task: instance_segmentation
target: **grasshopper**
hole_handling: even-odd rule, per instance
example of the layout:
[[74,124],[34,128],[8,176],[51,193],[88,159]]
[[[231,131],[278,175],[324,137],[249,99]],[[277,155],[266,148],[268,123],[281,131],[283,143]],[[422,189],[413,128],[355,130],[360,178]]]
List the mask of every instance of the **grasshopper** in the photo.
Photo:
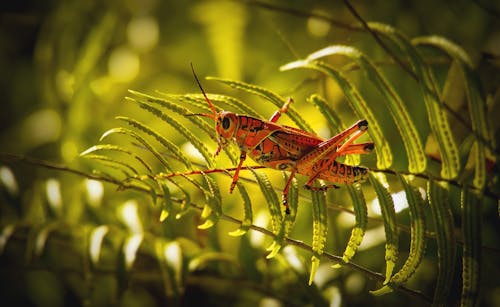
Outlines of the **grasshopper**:
[[[239,162],[234,173],[229,191],[231,194],[237,184],[240,170],[247,156],[251,157],[255,162],[266,167],[291,172],[282,193],[282,202],[285,207],[286,214],[290,214],[288,203],[288,194],[293,178],[297,173],[309,177],[304,187],[310,190],[325,190],[332,187],[339,188],[335,184],[351,184],[366,180],[368,169],[363,167],[351,166],[335,161],[340,156],[352,154],[366,154],[372,152],[374,148],[374,142],[355,144],[352,143],[368,130],[368,121],[360,120],[342,132],[326,140],[312,133],[288,126],[277,124],[278,119],[286,112],[293,101],[291,98],[278,110],[271,117],[268,121],[223,110],[218,113],[204,90],[192,66],[194,77],[211,111],[211,114],[191,114],[208,117],[214,120],[218,144],[218,148],[213,156],[217,156],[222,148],[233,142],[237,144],[240,150]],[[334,184],[316,188],[313,184],[316,179],[324,180]]]

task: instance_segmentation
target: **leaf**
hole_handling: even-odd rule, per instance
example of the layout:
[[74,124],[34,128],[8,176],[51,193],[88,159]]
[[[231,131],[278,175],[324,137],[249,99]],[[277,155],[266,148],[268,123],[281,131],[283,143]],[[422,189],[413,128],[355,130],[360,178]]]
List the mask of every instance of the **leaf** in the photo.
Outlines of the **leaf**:
[[[284,98],[271,91],[261,87],[255,85],[242,82],[219,78],[211,77],[207,77],[208,80],[214,80],[228,85],[234,88],[246,91],[264,98],[273,103],[276,107],[280,108],[287,102]],[[297,125],[301,129],[310,132],[314,131],[312,129],[305,121],[294,108],[290,106],[286,113]]]
[[[382,173],[369,173],[369,180],[377,195],[384,223],[385,234],[386,238],[385,253],[386,268],[384,284],[388,283],[390,279],[398,257],[399,251],[399,234],[397,226],[395,209],[393,200],[386,186],[381,182],[386,182],[385,177]],[[379,182],[379,178],[382,177]]]
[[125,153],[131,156],[137,160],[147,169],[150,174],[154,171],[152,169],[142,158],[131,151],[123,147],[117,145],[107,144],[99,144],[94,146],[93,146],[81,153],[80,156],[84,156],[88,154],[92,153],[96,151],[107,150],[121,152]]
[[438,256],[438,270],[437,283],[434,292],[434,304],[440,306],[447,303],[452,285],[455,265],[455,256],[456,250],[454,234],[454,225],[453,218],[448,198],[448,190],[443,187],[442,183],[432,180],[428,180],[427,191],[429,202],[433,217],[435,226]]
[[313,218],[313,231],[312,248],[313,254],[311,258],[311,270],[308,283],[311,285],[313,281],[318,267],[320,262],[320,256],[323,254],[326,242],[327,237],[328,223],[328,218],[327,213],[325,192],[321,191],[311,191],[312,206]]
[[358,182],[358,184],[348,185],[346,186],[352,200],[356,223],[354,228],[352,229],[351,234],[342,258],[345,263],[349,262],[354,256],[357,250],[363,239],[365,232],[367,224],[368,217],[367,216],[367,208],[363,193],[362,194],[361,186]]
[[126,176],[127,177],[131,177],[130,171],[133,175],[138,175],[138,171],[127,163],[111,158],[107,156],[92,154],[86,154],[86,155],[82,157],[88,159],[98,160],[104,164],[114,168],[118,167]]
[[442,37],[436,36],[413,38],[412,43],[418,45],[429,45],[435,47],[448,54],[458,65],[465,89],[472,126],[472,129],[483,139],[475,141],[476,151],[470,151],[474,154],[475,166],[475,176],[473,182],[474,187],[478,189],[484,189],[486,182],[486,167],[485,163],[486,159],[485,150],[485,146],[489,143],[491,138],[486,115],[486,101],[482,92],[479,79],[476,73],[472,69],[472,61],[466,52],[461,47]]
[[[215,129],[200,118],[195,116],[185,116],[194,114],[189,110],[176,104],[169,101],[137,92],[131,91],[131,93],[146,99],[149,103],[153,103],[173,111],[183,116],[191,122],[197,126],[209,136],[214,142],[219,142],[215,134]],[[209,111],[211,111],[206,104],[205,100],[203,96],[201,96],[201,99],[191,97],[194,95],[173,95],[163,94],[170,98],[179,100],[182,102],[188,102]],[[233,151],[231,147],[222,148],[234,164],[236,162],[237,154]],[[157,109],[158,112],[162,112],[161,111]]]
[[210,228],[217,223],[222,213],[222,200],[221,196],[220,191],[215,181],[209,176],[203,173],[202,173],[204,181],[202,185],[205,189],[204,190],[206,200],[206,204],[203,211],[201,217],[206,220],[204,223],[198,226],[198,229],[206,229]]
[[187,167],[185,168],[192,170],[193,168],[191,162],[182,152],[177,145],[166,139],[157,132],[151,128],[133,119],[126,117],[121,116],[117,116],[116,119],[121,120],[132,126],[153,137],[172,154],[180,161]]
[[366,75],[368,80],[374,83],[379,92],[386,98],[387,105],[398,130],[401,135],[408,157],[408,168],[410,172],[416,173],[420,173],[425,171],[427,164],[424,148],[420,138],[419,134],[411,117],[407,110],[407,108],[396,91],[387,80],[383,74],[370,60],[367,56],[354,47],[341,45],[334,45],[322,49],[311,54],[306,59],[310,61],[316,60],[329,55],[344,55],[355,61],[361,68]]
[[173,206],[169,187],[165,181],[159,181],[158,183],[163,193],[162,204],[162,206],[160,218],[160,222],[164,222],[170,214],[172,212]]
[[281,205],[275,192],[267,176],[263,173],[254,170],[250,168],[251,171],[255,177],[264,196],[268,204],[269,209],[271,216],[271,221],[273,233],[276,234],[279,230],[282,220]]
[[113,128],[107,131],[101,136],[100,141],[101,141],[107,137],[112,134],[121,134],[128,135],[134,138],[150,152],[154,155],[156,159],[158,159],[165,168],[169,171],[173,170],[172,169],[168,162],[165,159],[152,145],[141,136],[135,132],[129,129],[125,128],[117,127],[119,128]]
[[417,81],[420,86],[424,99],[429,119],[429,123],[432,131],[437,140],[442,161],[441,177],[448,179],[452,179],[456,177],[460,170],[460,163],[457,146],[452,133],[446,113],[443,108],[437,83],[431,69],[424,61],[419,53],[405,36],[392,27],[385,24],[375,23],[369,23],[370,28],[378,34],[385,36],[403,51],[410,61],[413,70],[417,77]]
[[462,259],[462,289],[460,306],[467,307],[477,306],[479,300],[481,265],[481,247],[482,243],[481,232],[481,217],[482,195],[466,188],[461,191],[462,223],[462,233],[464,240]]
[[201,253],[201,254],[191,259],[188,266],[188,270],[191,272],[198,270],[203,270],[211,262],[225,262],[224,265],[228,264],[237,266],[238,264],[235,258],[232,256],[222,252],[209,252]]
[[299,60],[280,67],[281,72],[282,71],[299,68],[308,68],[323,72],[325,74],[335,80],[344,93],[350,105],[353,109],[358,117],[366,119],[371,127],[367,130],[375,145],[375,150],[377,153],[377,167],[380,169],[390,168],[392,164],[393,158],[392,152],[388,141],[383,134],[378,121],[371,110],[371,109],[356,87],[343,76],[342,72],[322,62],[318,61]]
[[[146,110],[170,125],[185,137],[189,141],[193,144],[193,145],[202,155],[208,164],[209,167],[214,167],[215,163],[213,159],[213,155],[208,151],[208,149],[202,141],[186,128],[181,124],[166,113],[151,105],[141,101],[130,98],[126,100],[139,104],[138,105],[142,108]],[[157,100],[150,98],[150,102],[154,101],[157,102]]]
[[419,191],[412,187],[402,175],[397,175],[404,188],[409,207],[411,224],[410,227],[410,249],[408,257],[400,270],[394,274],[388,283],[384,283],[383,287],[377,290],[369,291],[374,295],[381,295],[392,292],[392,287],[406,282],[414,273],[422,260],[425,249],[425,218],[424,214],[423,201]]
[[[290,214],[285,214],[279,230],[274,239],[273,243],[266,249],[271,252],[265,258],[269,259],[273,258],[281,249],[283,245],[285,239],[288,235],[292,229],[296,218],[298,203],[298,185],[296,179],[294,178],[290,187],[289,192],[289,196],[288,203],[290,210]],[[288,177],[285,172],[282,172],[284,176],[285,181],[287,181]]]
[[251,200],[245,187],[242,183],[238,182],[237,183],[238,190],[243,200],[244,208],[244,217],[240,227],[236,230],[230,232],[229,235],[232,236],[241,236],[247,233],[247,232],[252,224],[253,218],[253,216]]

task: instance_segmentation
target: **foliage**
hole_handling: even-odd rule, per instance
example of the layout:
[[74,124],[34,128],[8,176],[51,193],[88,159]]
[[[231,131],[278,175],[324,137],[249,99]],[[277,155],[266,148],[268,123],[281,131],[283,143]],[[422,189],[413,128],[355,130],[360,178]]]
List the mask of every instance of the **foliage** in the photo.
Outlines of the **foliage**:
[[[439,15],[430,15],[432,36],[413,22],[422,17],[405,7],[378,7],[346,0],[342,3],[311,2],[314,9],[296,4],[253,1],[155,2],[128,1],[55,3],[40,26],[34,53],[41,93],[35,98],[37,111],[17,125],[20,115],[5,119],[7,130],[3,133],[0,175],[1,277],[11,285],[1,292],[6,304],[175,305],[219,305],[223,301],[232,305],[280,304],[285,305],[401,305],[410,295],[413,305],[495,305],[498,301],[498,267],[488,264],[499,252],[498,201],[500,197],[497,144],[499,127],[493,120],[499,105],[498,58],[478,54],[487,39],[493,40],[492,25],[498,25],[494,7],[469,3],[454,4],[453,8],[476,13],[465,17],[490,23],[461,30],[443,21]],[[289,173],[264,169],[247,159],[234,193],[227,193],[240,150],[233,144],[214,157],[218,139],[211,119],[193,115],[210,112],[189,71],[191,61],[200,75],[209,70],[218,76],[201,80],[217,110],[228,110],[265,119],[287,101],[286,96],[293,96],[295,102],[279,122],[329,138],[360,118],[369,120],[368,138],[376,144],[374,154],[345,157],[345,163],[366,166],[370,171],[368,182],[324,191],[306,191],[302,187],[307,178],[299,176],[292,181],[289,197],[290,214],[285,214],[279,198]],[[366,22],[370,20],[387,20],[385,11],[406,13],[396,22]],[[13,89],[8,108],[14,109],[20,91]],[[410,4],[431,14],[430,3]],[[269,35],[269,28],[278,28],[278,34]],[[284,42],[275,52],[277,37]],[[438,2],[432,4],[443,9],[447,4]]]

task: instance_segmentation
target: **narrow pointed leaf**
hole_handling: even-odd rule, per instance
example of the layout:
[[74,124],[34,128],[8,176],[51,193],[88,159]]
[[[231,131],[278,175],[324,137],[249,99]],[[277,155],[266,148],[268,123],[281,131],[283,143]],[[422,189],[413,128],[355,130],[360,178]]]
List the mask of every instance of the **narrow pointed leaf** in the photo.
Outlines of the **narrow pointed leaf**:
[[281,207],[280,202],[267,176],[263,173],[250,169],[255,177],[264,196],[267,202],[268,206],[271,216],[271,221],[273,233],[277,234],[280,228],[282,218]]
[[[298,191],[297,182],[295,178],[294,178],[290,187],[289,193],[288,198],[289,196],[288,202],[290,210],[290,214],[285,214],[282,221],[280,228],[271,246],[266,249],[271,252],[265,258],[269,259],[274,257],[281,249],[283,245],[284,241],[292,229],[296,218],[297,213],[298,199]],[[286,182],[287,179],[288,181],[288,177],[284,171],[283,174]]]
[[245,234],[249,230],[253,220],[253,214],[251,200],[245,187],[242,183],[238,182],[237,185],[239,193],[243,200],[244,210],[244,217],[240,227],[236,230],[233,231],[228,234],[231,236],[240,236]]
[[365,232],[367,224],[368,219],[367,214],[367,207],[362,190],[360,184],[356,184],[352,185],[348,185],[347,188],[348,191],[352,200],[356,223],[353,229],[342,258],[345,263],[349,262],[354,256],[357,250],[363,239]]
[[107,137],[112,134],[122,134],[131,136],[144,146],[148,151],[152,153],[155,157],[167,170],[171,171],[171,168],[169,164],[161,154],[147,141],[140,135],[130,129],[118,127],[119,128],[113,128],[107,131],[101,136],[100,141],[101,141]]
[[220,191],[216,183],[210,176],[203,174],[203,178],[204,180],[202,186],[205,188],[204,193],[205,191],[206,204],[201,216],[205,221],[203,224],[198,226],[199,229],[207,229],[211,227],[217,223],[222,213],[222,200],[221,196]]
[[321,191],[311,191],[312,206],[313,220],[313,229],[312,248],[313,254],[311,260],[311,270],[309,278],[309,285],[311,285],[319,265],[320,260],[320,256],[323,254],[326,242],[327,236],[328,224],[328,220],[326,204],[326,197],[325,192]]
[[137,160],[147,169],[149,173],[153,172],[152,168],[139,156],[131,151],[121,146],[109,144],[100,144],[93,146],[81,153],[80,156],[84,156],[88,154],[92,153],[96,151],[106,150],[113,151],[122,152],[127,154],[133,157]]
[[377,174],[369,173],[369,180],[377,195],[384,223],[385,234],[386,238],[385,253],[386,268],[384,284],[388,283],[392,275],[392,273],[399,255],[399,235],[397,226],[395,209],[393,200],[387,188],[377,178],[377,176],[384,176],[381,174]]
[[435,227],[438,250],[438,270],[437,283],[434,292],[434,304],[441,306],[446,305],[453,282],[453,278],[455,265],[455,257],[456,250],[454,234],[454,224],[451,210],[447,195],[449,191],[435,181],[429,179],[427,187],[427,192]]
[[173,143],[162,136],[157,132],[151,128],[133,119],[126,117],[121,116],[117,116],[116,119],[121,120],[125,122],[135,128],[136,128],[153,137],[162,145],[166,148],[168,152],[172,154],[180,161],[185,165],[187,169],[192,169],[192,165],[190,160],[186,157],[178,147],[178,146]]
[[481,216],[482,196],[468,189],[463,189],[461,195],[462,219],[462,233],[464,240],[462,259],[462,289],[460,307],[470,307],[478,305],[480,285],[481,267]]
[[398,272],[394,274],[388,283],[385,283],[383,287],[374,291],[369,291],[374,295],[381,295],[392,292],[392,286],[406,282],[414,273],[422,260],[425,249],[425,220],[423,204],[423,200],[418,190],[411,186],[403,176],[398,175],[399,179],[403,186],[408,203],[410,214],[410,249],[409,254],[402,267]]
[[161,209],[162,208],[161,212],[160,221],[161,222],[165,221],[168,216],[169,216],[173,209],[173,205],[171,197],[170,190],[166,182],[164,181],[159,181],[158,183],[163,193],[163,198],[161,199],[162,205]]
[[97,160],[111,167],[120,169],[124,172],[127,177],[131,176],[130,172],[134,175],[138,175],[138,171],[127,163],[106,156],[94,154],[85,154],[84,158],[88,159]]

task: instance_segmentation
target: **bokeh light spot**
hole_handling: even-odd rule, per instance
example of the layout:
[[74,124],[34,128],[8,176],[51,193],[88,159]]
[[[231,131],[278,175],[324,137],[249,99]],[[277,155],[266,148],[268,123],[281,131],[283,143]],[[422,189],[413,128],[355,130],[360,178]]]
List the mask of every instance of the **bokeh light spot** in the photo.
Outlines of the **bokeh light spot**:
[[125,82],[129,82],[133,80],[138,75],[140,68],[140,61],[138,56],[135,52],[130,49],[126,47],[119,47],[114,50],[111,54],[109,59],[108,66],[109,75],[114,79],[118,81]]
[[136,18],[130,21],[127,28],[127,34],[128,40],[133,48],[141,52],[145,52],[150,50],[157,45],[159,37],[159,29],[157,21],[153,17],[147,16],[145,17]]

